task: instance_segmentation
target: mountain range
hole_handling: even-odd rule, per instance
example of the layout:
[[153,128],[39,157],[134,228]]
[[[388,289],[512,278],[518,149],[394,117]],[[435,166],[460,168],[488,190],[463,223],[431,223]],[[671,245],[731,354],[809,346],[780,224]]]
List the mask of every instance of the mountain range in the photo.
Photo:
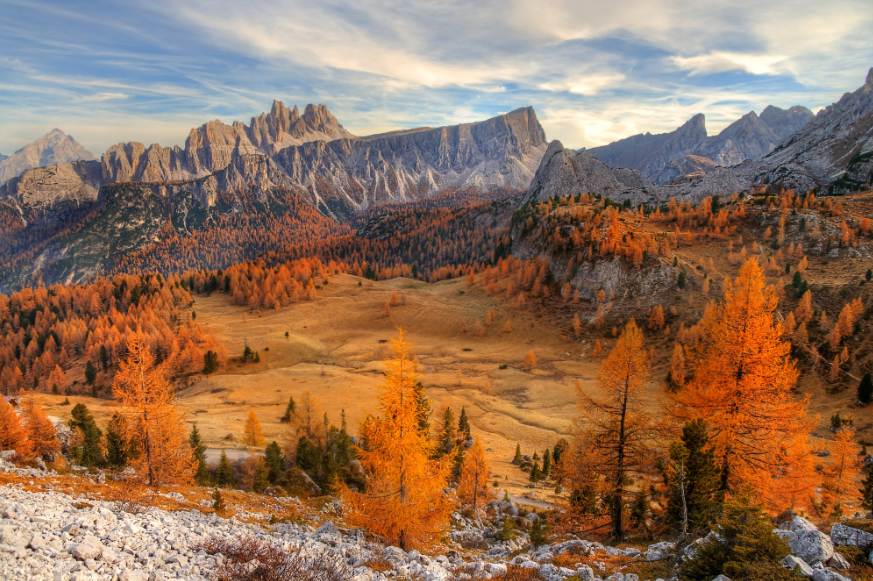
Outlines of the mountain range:
[[[837,102],[821,110],[798,130],[786,136],[766,155],[728,167],[713,165],[702,175],[665,185],[653,184],[641,169],[615,168],[595,157],[595,153],[611,152],[617,160],[621,151],[629,152],[627,158],[646,169],[645,159],[658,160],[659,147],[652,147],[650,153],[633,157],[631,143],[659,143],[652,139],[629,138],[623,146],[599,151],[576,151],[564,148],[560,141],[552,141],[524,198],[525,202],[548,199],[553,196],[589,192],[608,196],[615,200],[630,200],[634,203],[664,203],[672,197],[698,202],[705,197],[747,191],[753,187],[772,186],[804,192],[818,187],[829,193],[852,191],[873,185],[873,69],[869,70],[864,85],[852,93],[847,93]],[[695,133],[686,124],[677,131],[660,140],[661,151],[667,150],[670,143],[683,142],[682,136]],[[773,124],[787,126],[800,122],[804,113],[793,114],[789,111],[767,113],[769,118],[787,117],[790,122]],[[702,142],[713,151],[728,140],[710,142],[708,138]],[[738,131],[727,132],[742,119],[720,134],[732,139]],[[670,163],[694,163],[685,156]]]
[[[643,134],[587,151],[567,149],[558,140],[549,143],[532,107],[525,107],[484,121],[437,128],[421,128],[360,137],[347,132],[324,105],[308,105],[302,115],[277,100],[269,112],[251,118],[250,123],[212,121],[190,131],[184,148],[124,142],[111,147],[98,160],[84,159],[29,168],[0,187],[0,214],[8,225],[0,237],[0,289],[17,288],[27,277],[42,276],[45,282],[73,282],[111,270],[129,255],[176,236],[209,238],[206,232],[223,232],[220,243],[235,244],[236,233],[266,227],[302,232],[300,220],[326,220],[319,231],[326,232],[371,207],[426,199],[451,188],[502,189],[500,195],[522,194],[513,205],[587,191],[617,200],[661,205],[672,197],[696,202],[708,196],[732,194],[763,186],[838,193],[869,186],[873,178],[873,68],[864,85],[809,119],[809,111],[799,106],[784,110],[769,106],[759,116],[751,112],[715,136],[707,136],[704,117],[698,114],[674,132],[658,135]],[[270,250],[255,244],[239,257],[248,260]],[[57,143],[76,143],[57,131]]]
[[26,169],[81,160],[95,160],[94,155],[72,137],[67,135],[59,129],[55,128],[50,132],[37,140],[23,147],[10,156],[0,155],[0,184],[21,174]]
[[75,161],[26,170],[0,188],[0,196],[33,208],[50,207],[62,200],[97,200],[100,187],[119,182],[141,182],[151,184],[185,183],[204,205],[212,205],[218,193],[254,186],[261,188],[283,187],[297,192],[329,216],[340,217],[376,204],[420,199],[451,186],[527,188],[546,148],[545,135],[532,108],[524,108],[481,122],[438,128],[422,128],[357,138],[344,129],[324,105],[307,105],[303,116],[276,101],[269,114],[253,117],[249,126],[235,121],[231,126],[215,120],[191,131],[183,148],[123,142],[109,148],[99,161]]
[[647,179],[656,184],[664,184],[687,175],[698,175],[719,166],[729,166],[738,164],[747,159],[757,159],[771,152],[783,139],[799,130],[815,116],[805,107],[795,106],[785,110],[770,105],[758,115],[753,111],[745,115],[714,136],[707,136],[704,114],[697,114],[673,132],[654,135],[649,133],[637,135],[588,150],[591,155],[613,168],[621,167],[639,170]]

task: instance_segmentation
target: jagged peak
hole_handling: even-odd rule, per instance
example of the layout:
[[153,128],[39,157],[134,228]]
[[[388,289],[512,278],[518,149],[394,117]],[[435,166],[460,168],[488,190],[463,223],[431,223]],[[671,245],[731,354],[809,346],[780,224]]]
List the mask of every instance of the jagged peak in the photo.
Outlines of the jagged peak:
[[873,68],[872,66],[869,70],[865,80],[865,85],[869,86],[873,86]]

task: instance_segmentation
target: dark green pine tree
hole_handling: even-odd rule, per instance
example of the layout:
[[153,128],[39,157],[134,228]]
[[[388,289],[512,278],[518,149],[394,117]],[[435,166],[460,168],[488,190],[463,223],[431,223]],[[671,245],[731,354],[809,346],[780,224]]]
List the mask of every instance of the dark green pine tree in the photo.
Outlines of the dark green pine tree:
[[345,466],[355,459],[355,455],[353,442],[347,431],[347,427],[344,409],[341,412],[341,428],[336,438],[335,447],[335,456],[338,466]]
[[513,464],[517,465],[521,464],[522,460],[522,456],[520,447],[520,443],[517,443],[517,444],[514,456],[512,462]]
[[235,478],[228,458],[225,452],[222,451],[218,467],[215,478],[215,484],[219,487],[227,487],[235,485]]
[[97,370],[91,361],[88,361],[86,365],[85,376],[86,380],[89,385],[93,385],[97,375]]
[[269,482],[272,483],[276,481],[284,472],[284,460],[279,446],[277,442],[273,441],[265,448],[265,461],[267,468],[267,477]]
[[458,437],[465,442],[471,440],[471,427],[464,407],[463,407],[459,418],[458,429]]
[[415,402],[417,413],[419,431],[425,436],[430,437],[430,426],[429,419],[432,413],[431,403],[427,397],[423,386],[421,382],[416,382],[414,389]]
[[869,511],[873,511],[873,468],[869,468],[867,476],[863,483],[863,488],[860,490],[861,494],[861,501],[862,507]]
[[330,448],[326,447],[322,452],[321,463],[319,468],[318,481],[319,486],[325,494],[334,494],[337,490],[338,478],[337,480],[338,468],[336,460]]
[[98,427],[92,415],[85,405],[81,404],[75,405],[71,413],[72,418],[68,424],[70,428],[80,430],[83,438],[82,445],[72,452],[74,459],[82,465],[89,467],[100,467],[106,464],[100,444],[102,436],[102,432]]
[[542,472],[545,478],[548,476],[551,470],[552,462],[552,458],[550,450],[547,448],[544,453],[543,458]]
[[305,436],[301,436],[298,441],[295,459],[295,464],[299,469],[309,473],[312,477],[319,466],[321,459],[321,450],[309,440]]
[[780,561],[792,551],[787,543],[774,532],[772,521],[759,505],[752,504],[750,492],[744,492],[735,500],[725,503],[723,516],[718,519],[718,529],[722,542],[711,541],[700,544],[693,559],[686,560],[680,567],[680,578],[689,581],[710,581],[719,575],[725,575],[735,581],[788,581],[797,578],[792,571],[783,567]]
[[670,449],[670,463],[665,472],[665,480],[667,487],[667,505],[665,513],[666,523],[682,533],[683,523],[687,522],[687,533],[704,530],[718,514],[720,508],[719,493],[719,470],[715,462],[714,453],[708,446],[709,441],[708,428],[704,420],[700,418],[696,420],[685,422],[680,440],[672,443]]
[[866,373],[860,382],[857,391],[858,401],[864,405],[870,404],[873,399],[873,380],[870,373]]
[[127,423],[124,417],[118,414],[114,414],[107,425],[105,438],[106,446],[106,460],[109,465],[116,469],[122,469],[133,459],[138,455],[135,443],[130,440],[128,436],[128,432]]
[[289,396],[289,401],[286,408],[285,413],[282,418],[282,422],[286,423],[291,421],[291,417],[296,411],[296,404],[293,396]]
[[561,461],[564,455],[569,449],[569,444],[566,440],[562,438],[555,444],[552,455],[552,463],[556,470],[560,468]]
[[195,474],[195,481],[199,484],[204,486],[210,484],[211,476],[208,467],[205,452],[207,446],[203,443],[196,424],[194,424],[189,435],[189,444],[198,463],[197,470]]
[[263,459],[259,459],[255,467],[255,472],[253,480],[252,489],[254,492],[259,493],[263,492],[270,484],[269,477],[269,469],[266,463]]
[[539,482],[542,478],[542,472],[540,467],[538,461],[534,461],[533,466],[530,473],[529,480],[534,483]]
[[441,433],[440,442],[443,453],[448,453],[452,451],[456,445],[455,417],[452,408],[447,406],[444,412],[443,421],[443,427]]

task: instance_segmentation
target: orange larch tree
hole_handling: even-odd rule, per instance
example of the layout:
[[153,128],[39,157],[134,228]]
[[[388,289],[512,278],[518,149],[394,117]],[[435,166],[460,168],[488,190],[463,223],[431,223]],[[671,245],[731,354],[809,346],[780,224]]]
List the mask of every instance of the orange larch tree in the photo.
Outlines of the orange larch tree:
[[34,456],[46,459],[52,459],[61,452],[61,445],[57,437],[57,431],[43,409],[36,403],[32,395],[23,401],[23,406],[25,421],[25,428],[30,445],[31,451]]
[[597,395],[586,394],[577,381],[577,392],[579,415],[574,421],[573,428],[576,455],[588,455],[586,469],[603,476],[601,495],[604,505],[608,507],[608,518],[614,539],[619,540],[624,537],[624,521],[630,494],[629,485],[632,475],[640,473],[647,458],[648,443],[652,436],[653,423],[642,402],[643,388],[649,377],[649,360],[641,332],[633,318],[624,327],[616,344],[602,364],[598,379]]
[[433,543],[446,531],[450,514],[454,507],[454,500],[445,494],[453,467],[453,462],[438,458],[436,446],[427,433],[420,429],[415,385],[418,376],[409,353],[409,346],[400,330],[399,338],[393,342],[396,356],[387,362],[389,367],[385,383],[381,386],[379,398],[381,417],[368,417],[361,427],[362,447],[356,447],[357,454],[369,478],[366,493],[354,492],[344,486],[341,490],[348,512],[348,521],[364,527],[380,536],[388,543],[397,545],[405,550]]
[[244,442],[249,446],[261,446],[264,442],[264,435],[262,426],[253,408],[249,413],[246,424],[244,428]]
[[31,446],[27,437],[27,433],[22,424],[21,420],[10,403],[4,397],[0,397],[0,449],[5,450],[14,450],[19,456],[28,457],[31,455]]
[[132,332],[127,339],[128,358],[121,363],[113,385],[113,394],[121,408],[121,413],[127,416],[132,438],[143,453],[132,464],[138,475],[151,485],[158,485],[191,482],[196,471],[197,462],[189,445],[178,402],[162,368],[156,365],[145,335],[139,332]]
[[463,504],[470,507],[476,514],[479,507],[485,505],[495,497],[494,490],[488,486],[489,464],[485,455],[485,450],[477,438],[466,453],[463,460],[459,485],[458,495]]
[[668,410],[682,422],[703,417],[711,427],[713,445],[721,474],[721,491],[732,494],[748,483],[775,509],[811,498],[811,480],[799,467],[805,464],[803,456],[808,456],[808,436],[815,422],[806,418],[807,400],[798,400],[792,392],[799,375],[789,355],[791,344],[782,340],[783,326],[773,320],[778,299],[772,286],[766,285],[763,271],[755,258],[749,258],[742,266],[737,279],[726,281],[724,303],[711,303],[699,325],[699,341],[685,349],[690,376],[684,388],[669,396]]

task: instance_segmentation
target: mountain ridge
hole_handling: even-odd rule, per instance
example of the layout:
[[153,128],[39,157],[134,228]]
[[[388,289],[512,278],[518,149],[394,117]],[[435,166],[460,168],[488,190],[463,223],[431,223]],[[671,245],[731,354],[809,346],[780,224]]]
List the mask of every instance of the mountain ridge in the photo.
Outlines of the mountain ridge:
[[[656,184],[665,184],[677,178],[676,171],[680,164],[672,163],[689,155],[708,159],[716,165],[727,166],[738,164],[747,159],[758,159],[773,150],[783,138],[798,130],[813,117],[812,111],[800,106],[795,106],[785,110],[769,105],[758,116],[753,110],[731,124],[716,135],[708,136],[705,124],[705,116],[701,113],[696,114],[674,131],[661,134],[642,133],[604,146],[588,149],[588,153],[612,167],[625,167],[641,171],[646,178]],[[698,171],[702,166],[698,163]]]

